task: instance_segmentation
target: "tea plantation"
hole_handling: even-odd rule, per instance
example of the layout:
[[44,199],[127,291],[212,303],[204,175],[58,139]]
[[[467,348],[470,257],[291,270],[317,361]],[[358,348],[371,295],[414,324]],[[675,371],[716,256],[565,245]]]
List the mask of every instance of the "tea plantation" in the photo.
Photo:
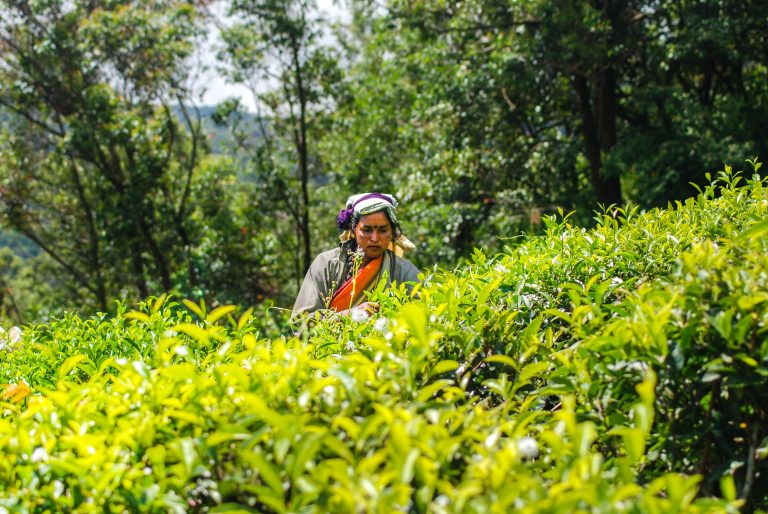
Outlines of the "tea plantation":
[[299,337],[280,336],[269,316],[224,306],[215,309],[172,298],[151,299],[136,309],[84,320],[74,316],[23,329],[22,340],[0,339],[0,410],[0,512],[492,512],[566,513],[575,512],[679,513],[751,512],[768,507],[768,189],[761,179],[746,180],[727,168],[705,191],[683,203],[643,214],[631,208],[600,216],[595,229],[574,228],[564,217],[547,219],[546,235],[529,238],[495,257],[476,252],[472,262],[453,271],[432,270],[410,299],[403,290],[374,292],[382,311],[370,320],[331,319],[299,330]]

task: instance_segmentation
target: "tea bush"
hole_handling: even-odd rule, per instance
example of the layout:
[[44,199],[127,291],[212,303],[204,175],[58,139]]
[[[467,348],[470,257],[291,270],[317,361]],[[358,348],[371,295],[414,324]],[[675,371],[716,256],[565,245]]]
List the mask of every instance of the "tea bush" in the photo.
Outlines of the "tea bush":
[[404,289],[371,293],[382,307],[375,320],[329,319],[289,336],[275,336],[276,323],[265,315],[223,306],[206,313],[205,306],[169,298],[150,299],[134,311],[82,320],[72,315],[46,325],[24,327],[24,337],[1,353],[0,383],[5,383],[0,424],[0,511],[19,512],[510,512],[731,512],[766,508],[768,352],[768,273],[765,265],[768,198],[760,177],[745,181],[728,168],[694,199],[645,214],[631,208],[601,214],[594,230],[571,226],[567,217],[547,218],[547,233],[490,258],[477,251],[472,262],[451,271],[432,269],[410,299]]

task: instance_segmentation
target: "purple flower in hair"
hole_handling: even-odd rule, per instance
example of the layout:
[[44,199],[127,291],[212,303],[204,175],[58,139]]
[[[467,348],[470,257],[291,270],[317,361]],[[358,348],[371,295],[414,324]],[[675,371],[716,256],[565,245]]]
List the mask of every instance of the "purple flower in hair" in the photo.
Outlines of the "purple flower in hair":
[[354,211],[350,208],[351,209],[342,209],[339,214],[337,220],[337,227],[341,230],[351,229],[351,223]]

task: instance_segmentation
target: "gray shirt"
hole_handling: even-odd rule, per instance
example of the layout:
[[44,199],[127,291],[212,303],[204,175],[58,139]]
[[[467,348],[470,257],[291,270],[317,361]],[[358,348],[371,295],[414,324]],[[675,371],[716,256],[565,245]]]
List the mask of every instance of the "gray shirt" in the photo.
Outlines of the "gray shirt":
[[[293,316],[302,313],[310,313],[327,308],[334,291],[344,283],[346,274],[346,260],[341,252],[341,248],[337,248],[322,253],[317,256],[306,275],[293,307]],[[382,266],[382,272],[387,271],[387,288],[393,283],[405,283],[418,281],[418,270],[409,260],[396,256],[392,251],[386,250]],[[409,290],[414,286],[410,285]]]

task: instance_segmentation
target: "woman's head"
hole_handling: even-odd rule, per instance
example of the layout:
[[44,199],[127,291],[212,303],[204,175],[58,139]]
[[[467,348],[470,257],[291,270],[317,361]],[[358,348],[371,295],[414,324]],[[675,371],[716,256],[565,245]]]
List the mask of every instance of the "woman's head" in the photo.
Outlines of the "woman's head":
[[347,200],[346,206],[339,214],[337,221],[338,228],[343,231],[342,241],[348,240],[353,241],[354,245],[362,249],[368,258],[376,258],[380,256],[390,247],[390,243],[407,244],[412,248],[412,244],[403,237],[396,215],[397,202],[392,195],[377,193],[366,193],[352,196]]

